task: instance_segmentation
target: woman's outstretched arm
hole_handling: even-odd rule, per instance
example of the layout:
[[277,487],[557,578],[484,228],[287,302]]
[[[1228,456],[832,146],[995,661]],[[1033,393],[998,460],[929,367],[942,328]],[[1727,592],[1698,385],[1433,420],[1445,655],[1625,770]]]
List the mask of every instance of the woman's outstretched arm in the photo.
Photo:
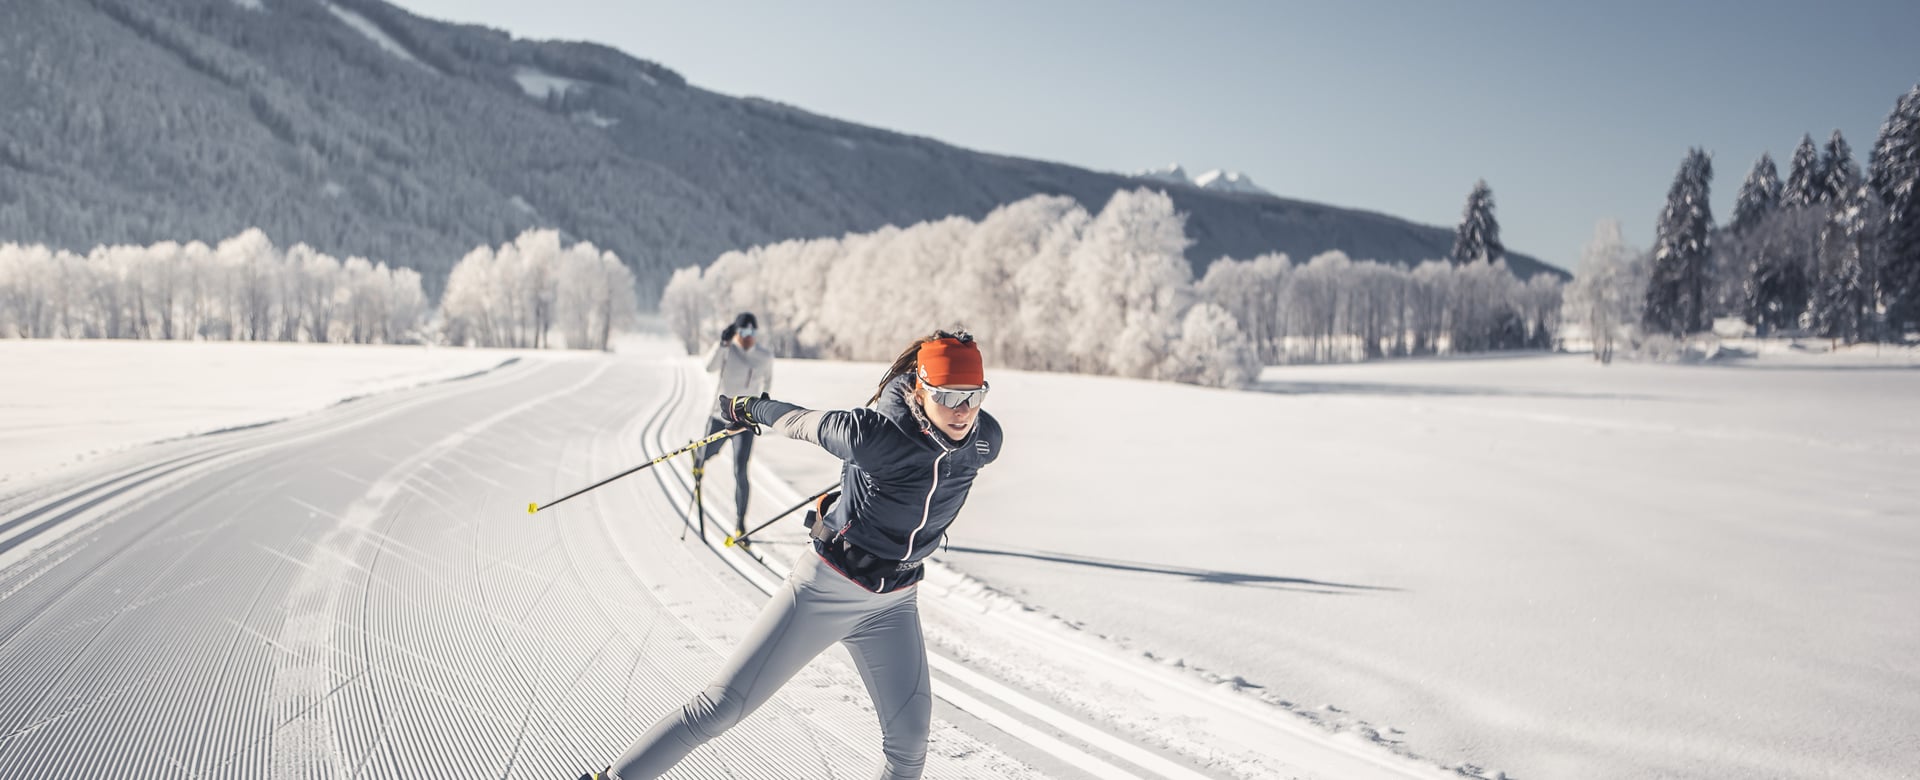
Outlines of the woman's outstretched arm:
[[859,410],[813,410],[773,399],[737,396],[722,398],[721,406],[729,422],[741,425],[759,425],[786,437],[811,442],[843,460],[854,460],[866,437]]

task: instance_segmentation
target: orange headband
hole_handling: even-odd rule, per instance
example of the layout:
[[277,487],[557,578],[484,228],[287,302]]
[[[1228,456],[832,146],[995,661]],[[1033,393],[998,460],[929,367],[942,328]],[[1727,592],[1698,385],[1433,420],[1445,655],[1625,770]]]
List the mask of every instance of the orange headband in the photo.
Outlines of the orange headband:
[[952,338],[940,338],[921,343],[917,355],[919,381],[924,384],[935,386],[964,385],[984,385],[985,379],[981,355],[975,342]]

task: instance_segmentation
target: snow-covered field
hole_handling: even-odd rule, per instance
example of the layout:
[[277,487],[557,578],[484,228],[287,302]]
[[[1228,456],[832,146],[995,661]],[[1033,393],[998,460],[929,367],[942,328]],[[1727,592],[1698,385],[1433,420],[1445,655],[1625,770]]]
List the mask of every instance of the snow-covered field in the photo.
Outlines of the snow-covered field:
[[149,442],[284,419],[352,398],[447,379],[494,367],[522,353],[512,350],[479,350],[389,346],[338,348],[334,345],[230,342],[76,341],[0,340],[0,364],[8,368],[0,396],[0,482],[23,480],[86,458]]
[[[1126,648],[1221,679],[1319,720],[1445,764],[1520,777],[1910,777],[1920,755],[1920,447],[1920,353],[1869,348],[1816,357],[1798,353],[1721,366],[1597,365],[1584,356],[1538,356],[1267,369],[1258,392],[1233,392],[1113,379],[998,371],[987,407],[1007,429],[1006,454],[983,476],[940,561],[1025,603]],[[775,395],[824,407],[864,401],[880,366],[783,361]],[[831,463],[773,441],[763,452],[802,489],[830,481]]]
[[[1122,380],[998,371],[987,407],[1007,429],[1006,453],[981,479],[928,584],[957,603],[1012,599],[1034,609],[1021,616],[1256,702],[1448,766],[1513,777],[1908,777],[1920,756],[1920,482],[1920,354],[1868,348],[1837,355],[1763,355],[1755,361],[1696,367],[1618,363],[1605,369],[1578,355],[1268,369],[1255,393]],[[156,439],[285,417],[347,397],[490,368],[508,353],[330,346],[0,341],[0,362],[34,370],[34,382],[11,381],[0,405],[0,462],[13,475]],[[867,399],[881,366],[788,360],[780,363],[774,395],[814,407],[847,407]],[[802,444],[766,438],[755,459],[804,494],[832,481],[836,463]],[[1093,695],[1097,720],[1135,723],[1139,696],[1114,690]],[[768,515],[787,499],[760,490],[749,517]],[[1087,691],[1061,690],[1058,699],[1087,701]],[[1049,680],[1015,680],[1044,691]]]

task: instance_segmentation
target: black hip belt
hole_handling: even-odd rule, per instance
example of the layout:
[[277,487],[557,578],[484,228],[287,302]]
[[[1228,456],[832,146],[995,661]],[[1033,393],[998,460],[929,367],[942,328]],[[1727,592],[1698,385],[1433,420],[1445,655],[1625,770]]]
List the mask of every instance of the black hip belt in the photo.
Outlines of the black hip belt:
[[815,538],[814,545],[816,552],[835,569],[864,588],[877,593],[887,593],[915,584],[924,576],[923,560],[903,561],[876,555],[842,538],[828,539]]
[[922,560],[904,561],[877,555],[845,539],[844,534],[835,532],[822,519],[839,496],[838,490],[823,495],[808,513],[803,523],[809,528],[815,551],[835,569],[864,588],[877,593],[886,593],[915,584],[924,574]]

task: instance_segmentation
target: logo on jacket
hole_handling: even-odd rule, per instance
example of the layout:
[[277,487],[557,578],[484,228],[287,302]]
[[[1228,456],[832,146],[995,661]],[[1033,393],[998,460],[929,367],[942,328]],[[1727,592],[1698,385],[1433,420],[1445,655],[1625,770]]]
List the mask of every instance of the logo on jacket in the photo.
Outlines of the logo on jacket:
[[984,440],[976,440],[975,445],[977,454],[984,456],[988,455],[990,452],[990,444]]

